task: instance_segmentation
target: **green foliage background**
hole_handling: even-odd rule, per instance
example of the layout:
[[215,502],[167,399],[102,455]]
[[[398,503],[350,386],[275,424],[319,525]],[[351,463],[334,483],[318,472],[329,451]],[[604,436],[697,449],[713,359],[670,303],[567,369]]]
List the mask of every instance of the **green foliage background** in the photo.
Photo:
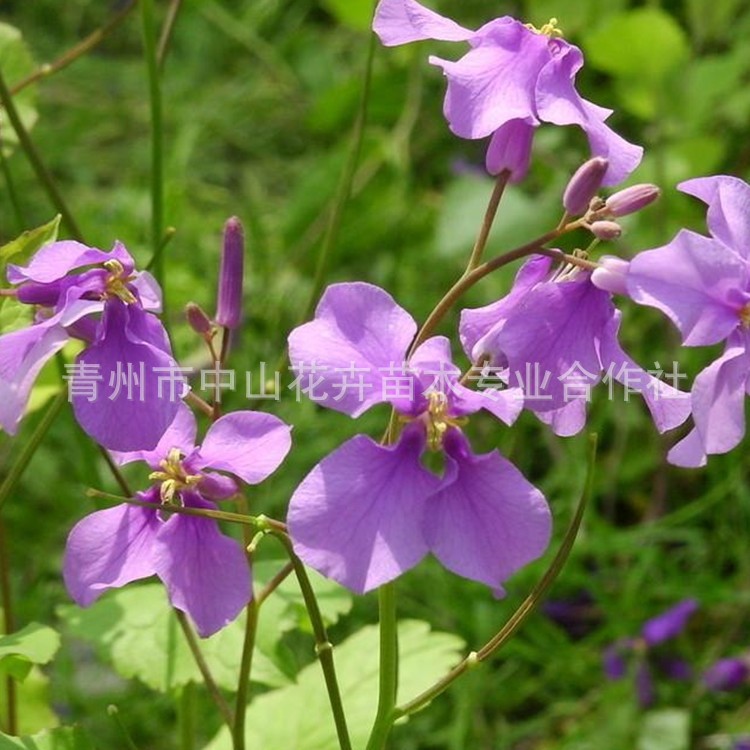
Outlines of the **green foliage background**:
[[[649,748],[724,747],[722,737],[750,731],[749,692],[710,696],[697,684],[660,682],[656,715],[639,712],[630,683],[608,683],[601,674],[601,648],[617,638],[636,634],[643,621],[688,595],[700,599],[701,609],[678,647],[699,671],[719,656],[736,655],[748,646],[750,494],[744,445],[699,471],[675,470],[663,458],[674,437],[659,438],[638,399],[625,403],[620,390],[610,402],[603,391],[595,400],[589,425],[600,437],[596,493],[572,558],[552,594],[557,600],[590,591],[586,636],[576,638],[538,613],[490,666],[472,673],[451,693],[395,732],[398,750]],[[189,300],[212,310],[222,223],[234,213],[245,222],[249,251],[246,320],[231,361],[236,370],[258,372],[259,361],[273,369],[284,353],[284,340],[308,305],[318,251],[351,139],[368,47],[370,0],[185,0],[163,76],[166,138],[166,222],[177,230],[166,252],[169,318],[179,359],[197,365],[205,354],[180,313]],[[750,55],[750,9],[743,0],[629,3],[625,0],[529,0],[513,3],[444,0],[431,5],[470,27],[507,12],[539,25],[555,15],[568,39],[582,47],[588,63],[577,79],[584,96],[613,109],[612,126],[647,151],[634,180],[658,182],[665,192],[660,204],[625,221],[627,232],[609,251],[625,255],[666,243],[681,225],[704,231],[703,206],[676,191],[678,181],[717,172],[750,178]],[[484,144],[458,140],[449,133],[441,112],[444,81],[426,61],[428,52],[456,58],[457,45],[428,43],[395,49],[377,48],[363,150],[329,271],[329,281],[360,279],[382,285],[421,319],[463,269],[492,184],[481,170]],[[65,636],[53,667],[35,671],[39,709],[27,719],[32,730],[49,723],[50,705],[65,724],[80,723],[101,749],[124,746],[121,731],[105,709],[113,702],[140,750],[177,748],[176,701],[133,680],[124,680],[93,651],[61,608],[68,603],[59,572],[65,538],[72,524],[94,508],[86,487],[116,491],[99,457],[64,411],[2,514],[19,623],[53,623]],[[36,125],[31,133],[90,244],[106,248],[120,238],[143,265],[149,252],[149,110],[139,25],[135,13],[95,51],[35,86]],[[511,580],[504,601],[428,562],[406,575],[400,585],[400,613],[479,646],[507,619],[544,569],[552,553]],[[574,130],[545,127],[537,135],[531,176],[504,199],[488,252],[507,249],[555,225],[565,182],[588,153],[583,136]],[[470,429],[476,447],[498,447],[544,489],[554,510],[558,540],[580,494],[586,467],[586,436],[558,440],[527,413],[512,430],[480,419]],[[295,449],[281,470],[251,496],[253,510],[280,517],[296,483],[320,458],[351,434],[381,431],[388,412],[379,409],[356,422],[286,395],[268,407],[294,425]],[[109,17],[111,4],[81,0],[0,3],[0,20],[19,29],[36,64],[53,60]],[[0,181],[0,245],[55,215],[21,151],[14,147],[0,112],[4,179]],[[623,343],[643,366],[679,364],[690,380],[717,352],[680,350],[675,333],[657,313],[624,303]],[[331,631],[337,643],[377,618],[371,597],[357,600]],[[308,635],[287,633],[282,644],[288,676],[314,660]],[[193,700],[197,748],[209,742],[219,726],[200,690]],[[484,305],[508,289],[515,269],[507,269],[471,291],[466,303]],[[16,441],[0,435],[0,479],[43,413],[40,409],[25,421]],[[12,85],[27,65],[0,35],[0,66]],[[60,379],[53,368],[37,404]],[[147,481],[138,467],[127,474],[136,487]],[[232,406],[245,408],[242,392],[228,396]],[[270,710],[261,721],[284,721]],[[253,685],[258,694],[275,685]],[[443,332],[454,333],[455,316]]]

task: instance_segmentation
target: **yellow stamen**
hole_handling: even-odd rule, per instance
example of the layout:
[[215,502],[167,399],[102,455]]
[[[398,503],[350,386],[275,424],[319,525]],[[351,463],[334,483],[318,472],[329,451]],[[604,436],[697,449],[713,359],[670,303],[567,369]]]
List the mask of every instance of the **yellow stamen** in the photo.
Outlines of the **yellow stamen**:
[[750,304],[746,304],[739,312],[739,316],[742,327],[746,329],[750,329]]
[[188,475],[182,463],[182,454],[178,448],[172,448],[169,452],[167,458],[159,463],[163,471],[154,471],[149,476],[150,480],[161,483],[160,492],[161,502],[167,504],[172,503],[175,495],[179,491],[196,485],[201,479],[201,475]]
[[137,302],[137,298],[127,287],[127,283],[135,277],[133,276],[125,276],[124,269],[121,263],[114,258],[103,263],[104,268],[110,273],[105,282],[106,287],[105,296],[115,296],[127,304],[133,304]]
[[447,396],[443,393],[439,391],[432,391],[428,394],[428,409],[424,416],[426,417],[426,422],[428,445],[431,451],[437,451],[442,450],[444,435],[450,427],[459,427],[468,421],[464,418],[449,417],[447,414],[448,404]]
[[524,25],[535,33],[549,37],[550,39],[557,38],[561,38],[564,36],[564,32],[557,26],[558,22],[558,18],[552,18],[540,28],[535,27],[532,23],[528,23]]

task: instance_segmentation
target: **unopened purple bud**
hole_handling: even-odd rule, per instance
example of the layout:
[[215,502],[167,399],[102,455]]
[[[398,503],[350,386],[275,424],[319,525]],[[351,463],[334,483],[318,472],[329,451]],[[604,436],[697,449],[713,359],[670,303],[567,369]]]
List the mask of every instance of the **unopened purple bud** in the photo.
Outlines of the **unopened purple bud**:
[[689,619],[699,607],[698,602],[692,599],[682,601],[659,615],[647,621],[642,627],[642,636],[650,648],[678,636],[686,627]]
[[607,241],[616,239],[620,237],[622,233],[622,227],[616,222],[608,220],[598,220],[589,225],[589,228],[596,238],[600,240]]
[[607,171],[609,164],[608,160],[602,157],[594,157],[586,162],[574,173],[565,190],[563,197],[563,205],[567,213],[573,216],[583,215],[588,209],[590,202],[597,194],[602,185],[604,177]]
[[231,330],[235,328],[240,324],[243,306],[243,298],[244,238],[243,230],[240,220],[236,217],[232,217],[225,223],[219,280],[216,323]]
[[746,682],[750,672],[748,666],[743,660],[736,658],[725,658],[717,661],[703,674],[703,682],[708,689],[714,691],[730,691],[736,689]]
[[190,302],[185,308],[185,312],[188,323],[193,330],[197,333],[204,336],[209,335],[212,330],[212,323],[203,309],[195,303]]
[[615,256],[604,256],[598,260],[598,266],[593,272],[591,278],[592,283],[597,287],[602,290],[617,294],[628,295],[626,280],[630,262]]
[[606,212],[613,217],[619,217],[631,214],[641,210],[659,198],[661,193],[660,189],[656,185],[650,184],[639,184],[624,189],[615,193],[608,198],[605,203]]

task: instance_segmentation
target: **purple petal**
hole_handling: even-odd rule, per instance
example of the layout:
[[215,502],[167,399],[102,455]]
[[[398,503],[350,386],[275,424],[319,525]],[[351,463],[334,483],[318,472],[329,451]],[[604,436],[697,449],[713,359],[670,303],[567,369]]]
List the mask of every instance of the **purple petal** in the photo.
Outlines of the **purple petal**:
[[233,478],[213,472],[201,472],[201,479],[197,487],[201,495],[209,500],[216,501],[227,499],[237,494],[239,490],[238,484]]
[[497,355],[502,353],[508,360],[510,385],[522,387],[526,395],[525,407],[537,412],[558,410],[577,398],[585,398],[587,389],[596,384],[601,376],[599,344],[602,333],[615,312],[610,295],[594,287],[588,274],[582,273],[570,280],[540,284],[526,294],[509,313],[504,325],[490,332],[477,346]]
[[648,407],[658,431],[663,433],[680,425],[687,419],[691,412],[691,404],[690,395],[671,386],[648,373],[639,366],[622,350],[617,337],[621,316],[619,310],[608,325],[602,337],[601,348],[602,367],[627,389],[627,393],[634,391],[641,394]]
[[[154,542],[154,570],[165,584],[172,605],[189,615],[201,637],[208,637],[235,619],[252,597],[250,569],[245,552],[238,542],[222,534],[217,523],[212,519],[173,514],[160,528]],[[182,493],[186,506],[213,509],[214,505],[205,501],[195,493]]]
[[551,514],[542,493],[529,483],[516,468],[496,451],[485,455],[474,455],[465,437],[455,428],[446,433],[444,442],[447,466],[441,489],[429,500],[425,523],[425,535],[430,549],[445,567],[461,576],[484,583],[502,594],[502,583],[519,569],[544,553],[549,542],[551,531]]
[[503,324],[523,296],[537,284],[544,280],[549,273],[553,260],[546,256],[532,256],[519,270],[509,293],[498,301],[484,307],[462,310],[460,318],[460,336],[462,345],[468,357],[475,363],[487,352],[481,351],[481,345],[477,346],[490,330]]
[[[69,534],[63,565],[63,573],[66,586],[73,599],[81,606],[87,606],[94,602],[105,590],[122,586],[132,581],[154,575],[154,541],[162,523],[159,519],[156,510],[125,504],[118,506],[90,514],[77,523]],[[147,502],[154,496],[144,494],[139,497]]]
[[587,416],[586,401],[582,399],[575,399],[559,409],[553,411],[539,412],[534,412],[536,417],[541,421],[549,426],[555,434],[561,437],[568,437],[579,433],[585,425]]
[[510,174],[509,182],[514,183],[522,182],[529,168],[532,150],[532,144],[535,128],[533,121],[514,119],[505,123],[492,134],[485,158],[486,168],[490,174],[495,175],[506,169]]
[[721,454],[732,450],[742,439],[745,433],[744,400],[750,374],[750,359],[744,337],[738,334],[731,337],[723,355],[702,371],[695,379],[691,393],[691,404],[695,427],[684,439],[672,448],[668,455],[668,461],[676,466],[695,467],[705,465],[708,454]]
[[60,351],[70,339],[67,333],[60,325],[46,321],[41,323],[0,336],[0,428],[11,435],[15,433],[26,408],[35,380],[44,366],[56,352]]
[[680,602],[659,615],[646,621],[642,627],[641,634],[648,646],[652,647],[678,636],[686,628],[689,618],[697,611],[699,604],[695,599],[687,599]]
[[[356,417],[372,406],[383,401],[383,378],[389,368],[403,366],[407,349],[416,332],[416,324],[412,317],[394,301],[388,293],[376,286],[364,283],[343,283],[329,286],[319,303],[314,320],[293,330],[289,337],[289,351],[293,369],[302,380],[302,386],[314,384],[312,397],[328,407]],[[312,366],[318,366],[314,374],[309,371]]]
[[217,420],[209,429],[199,450],[196,465],[231,472],[249,484],[256,484],[262,481],[278,468],[291,447],[290,427],[277,417],[265,413],[249,411],[238,411],[226,415]]
[[626,141],[603,123],[612,112],[581,98],[574,86],[575,75],[583,63],[582,54],[576,46],[568,45],[541,70],[538,80],[536,96],[539,119],[558,125],[578,125],[584,130],[590,142],[592,155],[606,158],[609,164],[603,184],[612,185],[621,182],[639,165],[644,150]]
[[654,683],[649,664],[644,660],[639,662],[636,672],[635,679],[636,691],[639,703],[642,708],[649,708],[654,704],[656,699]]
[[471,38],[475,33],[460,26],[454,22],[422,6],[414,0],[380,0],[375,13],[373,29],[385,46],[395,46],[415,41],[430,39],[449,41],[465,41]]
[[154,449],[176,416],[181,401],[172,398],[168,388],[159,390],[157,368],[176,369],[177,363],[157,345],[136,335],[133,331],[145,326],[139,324],[139,317],[150,315],[138,308],[127,306],[117,299],[110,299],[106,304],[97,341],[78,355],[76,362],[98,367],[98,372],[102,377],[98,397],[91,401],[85,396],[74,396],[73,405],[76,418],[87,433],[104,446],[112,450],[128,452]]
[[137,291],[140,303],[144,310],[155,313],[161,312],[162,308],[162,292],[157,280],[148,272],[144,271],[137,274],[135,279],[129,283]]
[[722,175],[718,176],[692,179],[679,184],[678,188],[683,192],[696,197],[708,204],[707,223],[712,235],[724,244],[746,259],[750,256],[750,185],[735,177]]
[[742,259],[719,242],[687,230],[682,230],[668,245],[640,253],[631,261],[626,281],[629,294],[636,302],[657,308],[669,317],[682,333],[684,344],[690,346],[715,344],[723,340],[740,324],[739,312],[750,300],[747,290],[750,285],[750,270]]
[[188,456],[194,451],[197,432],[197,425],[195,417],[191,409],[180,401],[176,416],[159,441],[156,447],[150,451],[141,451],[123,452],[111,451],[111,455],[118,464],[123,465],[136,461],[143,461],[153,468],[158,468],[161,461],[165,459],[172,449],[177,448],[183,455]]
[[725,658],[717,661],[707,669],[703,676],[702,681],[707,688],[712,691],[730,691],[736,689],[746,683],[750,672],[747,664],[743,659],[733,658]]
[[116,243],[112,251],[108,252],[86,246],[76,241],[62,241],[49,244],[41,248],[32,258],[28,266],[24,267],[9,264],[7,268],[7,278],[10,283],[17,284],[27,280],[43,283],[48,283],[61,278],[74,269],[89,265],[100,264],[113,259],[119,260],[126,267],[132,267],[134,261],[122,244]]
[[428,551],[422,530],[428,497],[439,487],[439,480],[420,465],[420,455],[424,446],[424,433],[416,426],[405,430],[396,446],[382,447],[366,436],[357,436],[345,443],[319,463],[301,483],[291,498],[287,523],[296,553],[308,565],[357,593],[364,593],[397,577],[420,561]]
[[602,657],[604,672],[608,679],[613,680],[623,679],[627,672],[627,664],[625,658],[625,654],[632,649],[632,643],[628,640],[620,640],[611,644],[604,649]]
[[504,389],[488,388],[474,391],[456,383],[452,399],[453,415],[460,416],[471,414],[481,409],[486,410],[505,424],[510,426],[514,423],[522,411],[524,403],[524,395],[521,388],[508,388]]

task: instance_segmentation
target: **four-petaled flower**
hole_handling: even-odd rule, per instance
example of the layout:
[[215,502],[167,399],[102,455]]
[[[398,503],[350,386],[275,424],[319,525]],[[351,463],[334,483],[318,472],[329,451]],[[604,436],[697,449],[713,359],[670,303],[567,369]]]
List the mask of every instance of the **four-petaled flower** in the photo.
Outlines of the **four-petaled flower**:
[[113,396],[90,400],[79,394],[72,398],[76,418],[87,433],[107,448],[122,450],[153,448],[176,416],[180,399],[160,396],[154,370],[177,370],[165,329],[153,313],[161,308],[161,292],[153,278],[147,272],[135,273],[133,258],[119,241],[109,253],[71,240],[47,244],[37,252],[26,267],[8,265],[7,280],[15,285],[18,301],[38,307],[34,324],[0,337],[0,428],[13,434],[21,418],[34,382],[45,363],[72,338],[84,339],[88,346],[78,355],[77,362],[96,368],[97,375],[104,383],[119,386],[124,367],[131,366],[130,377],[138,379],[138,398],[133,398],[133,389],[116,389]]
[[69,535],[64,562],[64,579],[73,599],[81,606],[90,606],[105,590],[156,574],[164,583],[173,606],[189,614],[201,636],[209,636],[234,619],[252,596],[250,569],[241,545],[221,533],[216,520],[169,512],[163,508],[173,503],[187,508],[216,509],[214,502],[235,495],[239,487],[234,479],[208,470],[227,471],[250,485],[264,481],[280,464],[290,448],[290,428],[276,416],[243,410],[219,418],[209,429],[202,444],[196,448],[196,422],[191,410],[183,406],[155,450],[114,454],[119,464],[140,460],[147,462],[154,470],[150,477],[157,483],[137,498],[153,505],[153,509],[128,503],[93,513],[79,521]]
[[[323,365],[316,388],[321,404],[356,417],[377,402],[390,401],[403,428],[394,445],[380,445],[362,434],[351,439],[321,461],[300,484],[289,503],[288,526],[295,551],[305,563],[356,592],[362,593],[392,580],[432,552],[447,568],[462,576],[485,583],[502,594],[502,583],[516,570],[542,554],[549,542],[551,521],[545,498],[498,452],[475,456],[460,427],[465,416],[483,408],[510,424],[522,407],[518,391],[474,392],[459,383],[459,370],[451,363],[449,342],[443,337],[430,338],[417,348],[406,364],[407,375],[414,380],[413,395],[384,396],[383,381],[394,368],[403,364],[417,327],[412,317],[382,289],[366,283],[346,283],[330,286],[319,303],[314,320],[293,330],[289,338],[290,358],[296,372],[313,360]],[[427,446],[443,454],[446,468],[441,478],[424,469],[419,459]],[[363,399],[342,389],[342,375],[354,367],[361,373],[367,388]]]
[[641,162],[642,148],[629,143],[604,124],[612,112],[582,98],[575,89],[574,79],[583,62],[582,51],[564,40],[554,21],[538,30],[509,16],[494,19],[475,31],[467,29],[411,0],[380,0],[372,27],[385,45],[392,46],[428,39],[470,43],[471,50],[455,63],[431,56],[429,62],[442,68],[448,81],[444,112],[452,131],[461,138],[476,139],[492,136],[486,158],[488,171],[495,174],[507,168],[515,182],[522,179],[528,168],[534,129],[544,122],[560,125],[578,125],[586,133],[593,155],[606,157],[610,162],[604,184],[616,184],[629,175]]
[[678,186],[681,191],[698,198],[708,204],[707,223],[711,236],[707,237],[688,230],[681,230],[670,243],[662,247],[639,253],[630,263],[624,277],[628,294],[636,302],[657,308],[667,315],[680,330],[684,346],[702,346],[726,342],[723,354],[695,377],[691,393],[691,400],[694,429],[669,452],[668,461],[679,466],[694,467],[705,465],[708,455],[726,453],[741,441],[745,433],[744,398],[750,391],[750,185],[730,175],[687,180]]
[[468,356],[476,363],[488,362],[504,371],[507,382],[514,387],[522,387],[526,395],[525,405],[558,434],[564,436],[578,433],[585,424],[590,389],[606,372],[607,378],[619,380],[629,391],[641,392],[659,432],[674,428],[686,420],[690,411],[689,398],[684,394],[640,368],[621,348],[618,338],[621,314],[614,306],[610,292],[597,288],[591,281],[591,272],[574,265],[552,269],[553,260],[546,256],[534,256],[522,266],[508,295],[484,308],[462,310],[460,326],[461,341]]

